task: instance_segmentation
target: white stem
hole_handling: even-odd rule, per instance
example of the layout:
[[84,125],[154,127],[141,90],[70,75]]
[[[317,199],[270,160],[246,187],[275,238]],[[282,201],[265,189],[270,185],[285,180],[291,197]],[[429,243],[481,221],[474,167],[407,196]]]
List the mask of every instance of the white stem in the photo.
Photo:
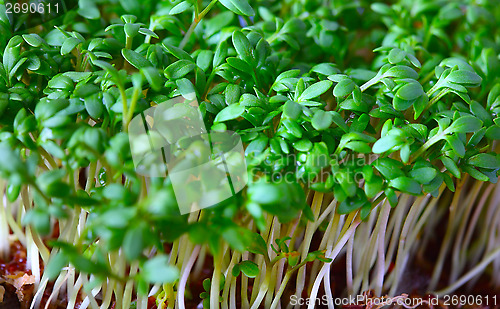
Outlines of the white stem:
[[385,270],[385,236],[389,214],[390,214],[391,207],[389,203],[385,201],[385,206],[382,211],[382,222],[380,226],[380,230],[378,232],[378,250],[376,279],[375,282],[375,295],[380,296],[382,295],[382,289],[384,280]]
[[[309,252],[309,250],[312,238],[317,228],[317,226],[315,222],[318,219],[322,204],[324,194],[319,192],[315,192],[314,195],[312,205],[312,210],[314,215],[315,221],[311,222],[308,222],[306,228],[304,239],[302,243],[301,261],[303,261],[306,257]],[[296,290],[295,294],[298,298],[302,294],[305,284],[306,269],[304,264],[298,271],[296,283]],[[294,307],[298,309],[300,306],[298,304]]]
[[451,285],[446,288],[436,292],[433,294],[440,295],[448,295],[452,293],[457,289],[474,277],[480,274],[488,265],[490,263],[496,258],[500,256],[500,247],[495,250],[486,256],[480,263],[459,279],[455,283]]
[[5,182],[0,180],[0,194],[2,194],[0,197],[0,259],[6,260],[10,253],[10,249],[9,234],[10,236],[9,228],[6,211],[3,200],[8,201],[3,194],[4,191],[4,186]]
[[474,185],[474,189],[468,195],[465,205],[460,205],[464,209],[460,216],[462,219],[460,223],[457,231],[455,235],[455,241],[453,246],[452,255],[452,263],[451,272],[449,280],[449,283],[455,282],[459,275],[462,269],[461,265],[461,261],[460,250],[462,246],[466,227],[470,217],[473,207],[480,207],[475,202],[480,191],[482,187],[483,183],[478,181]]
[[334,305],[332,301],[333,299],[332,291],[330,281],[330,276],[324,276],[324,284],[325,294],[327,297],[327,304],[329,309],[334,309]]
[[[12,204],[10,203],[5,199],[6,206],[5,211],[6,219],[8,223],[10,228],[16,237],[25,248],[27,245],[26,237],[22,229],[20,224],[17,222],[12,213]],[[20,213],[23,211],[21,207],[19,207],[17,212]]]
[[48,309],[50,304],[53,299],[57,299],[60,290],[64,283],[68,278],[69,274],[69,271],[63,271],[59,276],[55,282],[52,293],[51,294],[49,297],[45,306],[45,309]]
[[403,271],[406,265],[408,258],[405,249],[407,245],[406,240],[407,236],[413,225],[415,218],[417,218],[420,211],[423,206],[427,204],[425,200],[431,198],[429,193],[426,197],[419,197],[412,205],[403,225],[403,229],[400,235],[399,242],[398,250],[396,258],[396,263],[393,271],[394,279],[390,290],[389,295],[394,295],[398,287],[400,278]]
[[124,292],[123,295],[123,305],[122,303],[123,308],[129,308],[132,301],[132,294],[134,286],[134,282],[133,277],[137,274],[138,270],[139,267],[138,262],[134,262],[130,267],[129,275],[132,279],[128,280],[125,286]]
[[353,237],[348,240],[347,246],[346,259],[346,281],[347,293],[349,296],[353,295],[353,253],[354,237]]
[[84,274],[80,274],[74,286],[72,293],[68,295],[69,300],[68,301],[67,309],[71,309],[75,308],[78,295],[79,295],[79,292],[83,284],[83,281],[82,276],[84,276]]
[[192,268],[200,251],[201,247],[202,246],[198,245],[193,249],[193,251],[181,275],[178,287],[177,298],[177,302],[179,309],[185,309],[185,304],[184,297],[186,284]]
[[[332,251],[326,253],[325,256],[330,259],[334,260],[346,243],[347,241],[353,234],[360,222],[359,220],[355,220],[343,236],[338,242]],[[325,263],[322,268],[314,283],[310,296],[310,302],[307,309],[313,309],[315,305],[315,302],[321,281],[329,269],[331,262],[329,263]]]
[[[99,309],[99,306],[95,298],[95,296],[99,294],[99,293],[102,289],[102,284],[98,286],[91,290],[93,291],[86,292],[86,295],[80,307],[80,309],[86,309],[90,305],[92,309]],[[89,282],[86,277],[83,278],[84,282],[84,287],[88,285]],[[91,275],[90,280],[94,279]]]
[[41,301],[45,291],[46,285],[47,287],[48,279],[46,278],[44,278],[41,283],[39,287],[36,291],[37,291],[34,296],[31,304],[30,309],[38,309],[40,306]]
[[35,290],[37,289],[40,283],[41,278],[39,257],[40,257],[38,249],[35,243],[34,243],[30,226],[26,226],[27,244],[27,267],[31,270],[32,274],[35,278]]

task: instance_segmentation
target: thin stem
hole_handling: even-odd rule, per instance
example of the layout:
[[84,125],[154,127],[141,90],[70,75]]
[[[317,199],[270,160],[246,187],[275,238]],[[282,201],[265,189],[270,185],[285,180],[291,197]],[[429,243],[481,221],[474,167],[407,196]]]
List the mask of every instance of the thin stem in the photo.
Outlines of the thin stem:
[[380,81],[380,77],[381,76],[377,75],[362,85],[360,87],[361,92],[363,92],[367,89]]
[[266,266],[266,271],[264,281],[261,285],[257,296],[255,300],[252,305],[251,309],[258,309],[262,301],[268,290],[269,284],[271,277],[272,271],[272,267],[270,264]]
[[199,245],[194,248],[190,258],[183,271],[179,283],[177,295],[177,303],[179,307],[179,309],[183,309],[185,308],[185,304],[184,300],[185,296],[184,294],[187,281],[192,268],[195,261],[200,251],[201,247],[200,245]]
[[128,131],[128,127],[126,121],[128,113],[128,107],[126,94],[123,85],[119,84],[116,86],[118,86],[121,98],[122,98],[122,106],[123,112],[122,110],[123,116],[123,129],[126,133]]
[[474,277],[480,274],[485,269],[487,265],[500,256],[500,247],[495,250],[489,254],[476,266],[466,274],[459,279],[453,284],[441,290],[434,293],[439,296],[440,295],[448,295],[452,293],[457,289],[470,280]]
[[424,109],[427,110],[429,108],[445,95],[450,91],[447,89],[442,89],[439,93],[430,100],[426,108]]
[[448,132],[447,129],[442,132],[437,134],[431,138],[418,149],[411,158],[410,157],[409,163],[411,163],[415,160],[421,155],[429,148],[444,137]]
[[[449,281],[451,283],[456,281],[462,268],[461,263],[460,249],[464,243],[464,236],[467,224],[470,219],[470,215],[474,207],[483,208],[475,203],[480,191],[482,187],[483,182],[476,181],[474,185],[472,192],[468,193],[468,198],[466,202],[462,207],[465,208],[465,213],[461,213],[462,221],[458,228],[455,239],[454,246],[452,253],[452,264],[450,277]],[[488,196],[489,196],[488,191],[485,191],[483,197],[483,205],[484,205]]]
[[183,49],[186,45],[190,37],[194,31],[194,30],[199,22],[195,20],[190,26],[184,37],[179,46],[179,48]]
[[270,309],[276,309],[283,293],[289,280],[290,280],[291,276],[293,273],[293,269],[287,271],[278,291],[271,305]]
[[217,2],[219,0],[212,0],[206,8],[197,16],[196,15],[194,20],[190,26],[179,46],[179,48],[183,49],[186,45],[189,40],[190,37],[198,24],[203,18]]
[[[327,252],[324,256],[333,260],[335,259],[348,240],[354,233],[354,232],[361,221],[357,218],[351,225],[342,235],[340,239],[331,252]],[[312,290],[310,294],[310,301],[307,309],[314,309],[316,302],[316,297],[318,293],[320,283],[323,278],[330,269],[331,262],[324,264],[313,285]],[[350,225],[348,220],[348,222],[346,222],[346,226]]]
[[453,197],[452,202],[450,206],[450,213],[447,230],[444,237],[442,246],[439,253],[431,280],[429,286],[432,291],[437,285],[442,272],[445,257],[451,242],[451,238],[455,229],[454,222],[456,211],[460,201],[462,191],[461,189],[464,182],[463,181],[458,184],[456,191],[457,192]]
[[125,48],[127,49],[131,49],[132,47],[133,39],[134,38],[127,35],[126,38],[126,43]]
[[[214,254],[214,267],[210,291],[210,309],[219,309],[220,302],[219,297],[220,299],[220,284],[222,268],[223,258],[225,249],[223,249],[219,254]],[[222,248],[225,246],[220,246]]]
[[353,253],[354,237],[350,238],[347,244],[346,259],[346,279],[347,295],[349,296],[353,295]]
[[126,126],[128,129],[129,124],[132,119],[137,103],[140,93],[140,88],[135,88],[133,94],[131,102],[130,108],[128,111],[126,119]]
[[385,235],[386,233],[388,220],[391,208],[390,203],[386,202],[384,207],[381,212],[382,222],[380,226],[380,230],[378,230],[378,247],[377,252],[378,256],[377,261],[377,266],[375,286],[375,295],[381,296],[384,279],[385,271]]
[[[3,197],[0,201],[0,258],[6,261],[10,253],[10,249],[9,236],[10,235],[9,228],[6,211],[6,207],[3,204]],[[4,192],[5,182],[0,179],[0,192]]]
[[[308,221],[302,245],[301,259],[303,262],[306,258],[309,251],[312,238],[316,230],[317,226],[315,221],[309,223]],[[312,209],[315,219],[317,219],[323,203],[323,198],[324,194],[319,192],[315,192],[314,195],[312,205]],[[301,295],[305,285],[306,269],[304,268],[300,268],[297,277],[297,285],[295,294],[298,298]]]

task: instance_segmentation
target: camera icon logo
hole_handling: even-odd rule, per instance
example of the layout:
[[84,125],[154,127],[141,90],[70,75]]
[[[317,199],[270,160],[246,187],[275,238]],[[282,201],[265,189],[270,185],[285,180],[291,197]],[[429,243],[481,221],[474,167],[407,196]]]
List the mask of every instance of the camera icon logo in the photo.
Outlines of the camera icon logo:
[[128,127],[130,145],[135,169],[138,174],[147,177],[170,177],[181,215],[215,205],[233,196],[244,188],[247,183],[247,170],[242,142],[240,136],[233,131],[215,132],[206,130],[196,98],[194,94],[187,98],[180,96],[159,104],[148,109],[133,118]]

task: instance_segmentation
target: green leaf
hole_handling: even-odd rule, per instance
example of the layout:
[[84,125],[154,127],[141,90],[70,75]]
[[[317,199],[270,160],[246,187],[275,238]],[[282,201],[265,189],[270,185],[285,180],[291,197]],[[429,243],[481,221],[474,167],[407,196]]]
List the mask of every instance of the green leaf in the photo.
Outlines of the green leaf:
[[234,57],[230,57],[226,59],[227,63],[232,67],[242,72],[244,72],[250,75],[253,70],[248,63],[238,58]]
[[340,204],[337,209],[337,213],[342,214],[347,214],[352,212],[360,208],[364,205],[366,201],[359,199],[354,198],[354,199],[349,198],[340,203]]
[[100,60],[93,60],[93,64],[103,69],[111,75],[114,79],[118,81],[119,79],[118,70],[113,66],[107,62]]
[[145,67],[140,70],[141,72],[144,76],[153,90],[158,91],[160,90],[163,85],[163,79],[161,75],[159,70],[152,67]]
[[331,113],[323,111],[324,110],[318,110],[314,115],[311,122],[313,127],[317,130],[325,130],[329,128],[333,121],[333,117]]
[[393,208],[397,206],[398,202],[398,197],[395,192],[394,189],[390,188],[387,188],[384,192],[390,204]]
[[333,83],[332,82],[328,80],[324,80],[316,83],[310,86],[304,90],[300,96],[299,95],[298,101],[304,101],[312,99],[317,97],[323,94],[324,93],[331,87]]
[[403,143],[403,142],[399,136],[390,135],[386,135],[375,142],[372,148],[373,153],[377,154],[386,152],[399,145]]
[[122,49],[121,53],[122,53],[123,57],[132,65],[136,68],[139,69],[147,67],[153,67],[153,64],[143,56],[140,54],[136,52],[129,49]]
[[420,62],[414,55],[407,53],[406,56],[413,65],[418,68],[421,68],[421,64]]
[[261,235],[257,233],[252,233],[252,241],[247,248],[248,251],[256,254],[267,255],[267,245]]
[[392,12],[392,10],[390,6],[384,3],[376,2],[377,3],[372,3],[370,7],[371,7],[372,10],[380,14],[387,15],[391,14]]
[[481,128],[483,123],[477,118],[473,116],[464,116],[460,118],[459,118],[453,122],[451,126],[446,129],[449,132],[464,133],[468,133],[477,131]]
[[142,224],[127,230],[124,238],[123,245],[123,249],[126,256],[129,260],[135,260],[140,257],[145,246],[145,240],[147,236],[145,232],[146,227]]
[[[239,264],[236,264],[233,268],[231,272],[231,273],[233,277],[237,277],[239,276],[241,272]],[[204,297],[199,296],[202,298]]]
[[372,177],[369,181],[367,179],[365,182],[364,189],[365,193],[368,198],[373,198],[378,194],[379,194],[382,188],[384,182],[382,178],[377,176]]
[[166,76],[171,79],[178,79],[183,77],[189,73],[189,72],[193,71],[196,66],[196,64],[191,61],[187,60],[180,60],[173,63],[166,68],[165,71]]
[[284,115],[290,118],[291,119],[298,119],[299,117],[302,113],[302,106],[294,101],[289,100],[284,104],[283,111]]
[[197,58],[196,61],[197,66],[201,68],[202,70],[207,71],[211,64],[213,60],[214,53],[212,51],[208,50],[204,50],[199,53]]
[[97,119],[102,115],[104,108],[102,100],[102,98],[100,99],[98,94],[97,93],[95,94],[90,96],[84,99],[85,107],[88,113],[92,118]]
[[404,177],[400,177],[393,179],[389,182],[389,186],[403,192],[408,193],[415,195],[417,195],[421,193],[421,187],[419,183],[411,178],[402,176]]
[[405,56],[406,56],[406,52],[403,51],[398,48],[395,48],[390,51],[388,56],[388,60],[391,64],[395,64],[399,63],[404,60]]
[[334,123],[345,132],[349,132],[349,128],[346,123],[344,119],[339,113],[334,111],[331,111],[328,113],[332,114],[333,120]]
[[349,79],[345,79],[341,81],[334,87],[333,94],[336,97],[344,97],[348,95],[354,90],[355,86],[354,82]]
[[443,164],[450,173],[455,177],[459,179],[461,178],[461,173],[458,167],[454,161],[451,158],[443,156],[442,158],[441,156],[441,160]]
[[28,59],[26,58],[21,58],[14,66],[9,73],[9,79],[11,79],[16,75],[17,71]]
[[492,123],[492,118],[491,116],[481,104],[473,100],[470,104],[470,109],[472,113],[482,121],[483,121],[484,125],[489,127]]
[[32,34],[26,34],[22,35],[23,39],[30,45],[34,47],[38,47],[42,45],[44,42],[44,41],[39,35],[35,33],[30,33]]
[[69,77],[62,75],[58,75],[54,77],[48,82],[48,87],[58,89],[64,89],[68,90],[73,89],[74,85],[73,86],[73,81]]
[[61,52],[60,50],[61,55],[65,55],[70,53],[79,43],[81,43],[79,39],[72,37],[68,37],[63,43],[61,47]]
[[255,14],[254,10],[252,8],[247,0],[219,0],[220,3],[230,10],[236,14],[240,15],[249,16],[254,16]]
[[193,6],[193,4],[188,2],[189,1],[183,1],[171,8],[168,14],[170,15],[174,15],[179,14],[185,11],[191,7]]
[[486,130],[486,134],[485,134],[487,138],[496,140],[500,140],[500,126],[496,125],[493,125]]
[[174,56],[180,60],[187,60],[193,62],[194,62],[193,58],[185,51],[175,46],[168,44],[163,44],[164,47]]
[[485,181],[483,182],[489,181],[489,177],[472,167],[467,165],[465,165],[461,168],[472,177],[480,181]]
[[423,167],[421,168],[415,169],[411,171],[410,172],[409,174],[413,179],[422,184],[426,184],[430,182],[436,177],[437,173],[436,169],[429,167]]
[[181,78],[181,79],[176,80],[176,84],[182,96],[185,98],[191,99],[192,97],[196,97],[196,91],[194,86],[191,81],[185,78]]
[[450,135],[445,137],[446,140],[451,147],[459,157],[463,157],[465,154],[466,150],[464,145],[462,141],[455,135]]
[[147,282],[156,284],[171,283],[175,282],[179,277],[179,273],[178,269],[174,267],[169,265],[168,258],[166,255],[159,255],[147,261],[146,261],[142,269],[141,275]]
[[258,265],[255,263],[251,261],[242,261],[239,265],[240,270],[248,277],[250,278],[254,278],[258,275],[260,271]]
[[214,122],[222,122],[238,118],[239,117],[245,112],[245,108],[238,103],[236,103],[228,106],[221,111],[219,112],[215,118]]
[[294,136],[298,138],[301,138],[302,136],[302,130],[298,124],[296,122],[289,119],[284,119],[282,122],[283,124],[290,133]]
[[418,79],[419,75],[418,74],[415,70],[410,67],[402,65],[398,65],[391,68],[384,73],[383,76],[388,77],[405,78]]
[[246,36],[240,31],[235,31],[232,36],[232,38],[233,44],[238,54],[241,58],[243,60],[250,65],[253,61],[252,52],[252,48],[250,42]]
[[153,37],[157,39],[159,38],[158,35],[154,32],[147,28],[140,28],[138,32],[146,36],[150,36]]
[[473,72],[466,70],[459,70],[451,72],[446,79],[452,82],[459,84],[463,84],[468,86],[471,87],[479,86],[480,85],[482,80],[480,76]]
[[420,83],[416,82],[410,82],[399,88],[396,94],[396,95],[402,99],[407,100],[413,100],[419,97],[424,94],[424,92],[422,87]]
[[389,179],[393,179],[404,175],[403,169],[404,165],[400,162],[396,160],[389,158],[379,158],[373,163],[373,167],[375,167],[385,178]]
[[368,143],[360,141],[352,141],[348,143],[344,146],[344,147],[352,150],[359,153],[369,153],[372,151],[370,145],[369,147]]
[[311,149],[313,145],[311,141],[307,139],[302,139],[298,141],[294,143],[293,142],[293,147],[297,150],[302,152],[306,152],[310,150]]
[[395,110],[399,111],[403,111],[407,109],[412,106],[415,102],[415,100],[405,100],[398,96],[395,96],[392,103]]
[[47,275],[50,281],[56,278],[60,275],[61,271],[62,268],[67,265],[68,261],[66,257],[61,253],[56,253],[58,254],[52,255],[44,271],[44,275]]
[[284,192],[279,192],[279,187],[273,184],[260,182],[249,187],[248,191],[249,199],[254,202],[260,204],[273,204],[278,203],[281,199]]
[[213,67],[216,68],[222,63],[223,63],[227,56],[228,48],[226,41],[222,42],[217,46],[213,60]]
[[500,159],[498,155],[494,155],[485,153],[480,153],[468,159],[468,164],[481,168],[496,169],[500,168]]
[[140,24],[132,23],[126,23],[124,26],[124,31],[127,37],[131,37],[132,38],[138,35],[140,27]]

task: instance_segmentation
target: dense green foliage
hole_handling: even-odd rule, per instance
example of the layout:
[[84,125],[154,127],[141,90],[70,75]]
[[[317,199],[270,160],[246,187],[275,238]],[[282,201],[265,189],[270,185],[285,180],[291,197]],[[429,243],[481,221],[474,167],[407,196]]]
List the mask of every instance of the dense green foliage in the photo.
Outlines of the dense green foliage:
[[[181,271],[191,255],[179,256],[177,265],[167,255],[178,249],[180,237],[194,245],[206,245],[214,260],[214,277],[204,285],[205,306],[214,305],[214,279],[224,285],[217,260],[226,254],[227,246],[239,254],[249,252],[263,256],[253,262],[245,259],[224,276],[227,282],[241,275],[254,278],[265,263],[268,268],[287,257],[289,274],[311,261],[330,262],[321,250],[299,254],[282,239],[267,238],[274,217],[284,224],[300,218],[299,229],[318,219],[319,213],[311,201],[315,191],[332,196],[338,203],[335,212],[364,220],[383,199],[395,207],[401,194],[440,196],[445,186],[453,192],[460,180],[470,176],[480,181],[497,183],[500,163],[496,140],[500,139],[500,34],[498,27],[500,8],[498,1],[401,1],[391,5],[361,1],[260,1],[234,0],[194,1],[80,0],[79,8],[54,21],[21,33],[13,30],[1,5],[0,15],[0,170],[9,203],[22,202],[27,212],[21,223],[34,228],[39,237],[51,234],[57,220],[63,232],[49,243],[50,253],[40,241],[35,241],[44,262],[50,261],[42,279],[59,277],[61,268],[69,263],[79,271],[126,284],[128,275],[136,281],[139,294],[146,294],[152,284],[168,283],[158,297],[158,304],[173,298]],[[248,188],[233,198],[193,215],[180,216],[169,179],[146,179],[135,174],[126,131],[128,123],[139,112],[174,97],[195,92],[207,127],[215,131],[231,130],[240,134],[245,144],[250,181]],[[139,268],[137,274],[124,270],[127,263]],[[21,227],[13,233],[22,239]]]

